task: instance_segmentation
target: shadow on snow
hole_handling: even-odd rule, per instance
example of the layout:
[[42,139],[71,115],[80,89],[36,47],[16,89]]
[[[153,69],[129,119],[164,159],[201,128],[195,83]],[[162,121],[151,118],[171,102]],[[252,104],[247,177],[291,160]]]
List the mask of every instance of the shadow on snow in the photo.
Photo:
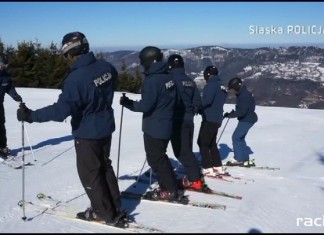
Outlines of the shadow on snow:
[[[49,139],[41,142],[35,145],[30,147],[29,144],[27,147],[25,143],[24,150],[31,150],[31,147],[33,150],[37,150],[37,149],[41,150],[41,148],[42,148],[49,145],[57,145],[63,142],[73,140],[73,139],[72,135],[67,135],[69,136],[65,136],[56,138]],[[22,146],[21,148],[13,149],[12,148],[11,153],[13,156],[17,156],[18,153],[22,151]]]

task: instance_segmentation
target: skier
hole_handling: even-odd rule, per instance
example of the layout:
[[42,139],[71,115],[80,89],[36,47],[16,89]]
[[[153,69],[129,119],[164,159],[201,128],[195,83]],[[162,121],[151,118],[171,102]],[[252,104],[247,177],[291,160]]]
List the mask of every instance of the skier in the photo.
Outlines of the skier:
[[89,44],[84,34],[79,32],[71,32],[64,36],[62,42],[62,53],[64,57],[70,65],[71,70],[64,82],[62,92],[59,96],[57,102],[52,105],[33,111],[28,109],[23,102],[17,112],[18,121],[37,122],[57,121],[61,122],[71,115],[72,134],[74,138],[74,142],[76,151],[78,173],[82,184],[91,202],[91,206],[84,211],[77,214],[78,218],[90,221],[98,220],[107,222],[106,224],[119,227],[127,226],[127,212],[121,208],[121,201],[120,192],[116,176],[113,169],[109,158],[111,145],[112,134],[115,130],[115,123],[112,105],[118,74],[114,66],[104,60],[96,59],[93,52],[89,52]]
[[198,89],[194,81],[185,74],[184,61],[181,55],[171,54],[168,59],[169,73],[172,75],[176,85],[177,91],[177,98],[176,102],[171,141],[172,146],[175,157],[179,160],[184,167],[187,175],[180,181],[182,186],[185,188],[191,188],[198,191],[202,189],[203,185],[200,174],[200,169],[196,158],[192,150],[193,141],[194,125],[193,119],[195,114],[197,114],[199,109],[201,109],[201,97]]
[[166,154],[168,144],[171,138],[174,109],[176,97],[176,88],[172,76],[168,74],[168,69],[167,65],[163,60],[163,54],[159,48],[152,46],[147,46],[140,51],[139,55],[140,63],[144,69],[145,78],[142,85],[141,101],[134,101],[125,96],[120,97],[120,104],[134,112],[143,112],[142,130],[144,133],[144,146],[146,153],[147,162],[158,177],[159,183],[159,188],[154,189],[151,195],[153,199],[158,200],[176,201],[181,199],[184,191],[178,190],[177,185],[176,177],[171,164],[170,160]]
[[202,120],[197,142],[200,149],[202,160],[202,172],[204,176],[228,175],[228,174],[223,167],[216,141],[218,130],[221,126],[223,118],[223,107],[227,97],[227,93],[226,88],[222,86],[220,77],[218,75],[218,69],[214,66],[211,65],[206,67],[204,71],[204,77],[207,83],[203,89],[202,104]]
[[6,160],[10,154],[10,150],[7,146],[7,141],[5,123],[5,114],[3,102],[4,102],[4,97],[6,93],[11,96],[14,101],[18,102],[22,102],[22,100],[21,96],[17,93],[12,81],[10,74],[7,71],[8,63],[8,59],[6,54],[2,53],[0,53],[0,81],[1,85],[0,90],[0,140],[0,158]]
[[233,159],[227,162],[226,165],[242,165],[251,166],[256,165],[249,159],[249,155],[248,150],[245,139],[248,132],[253,125],[257,122],[258,118],[255,109],[256,106],[254,97],[252,93],[248,91],[246,87],[240,78],[234,76],[228,83],[228,91],[235,94],[237,98],[236,103],[236,108],[231,112],[226,112],[224,115],[225,118],[237,118],[238,122],[237,126],[232,136],[232,141],[233,145],[234,155]]

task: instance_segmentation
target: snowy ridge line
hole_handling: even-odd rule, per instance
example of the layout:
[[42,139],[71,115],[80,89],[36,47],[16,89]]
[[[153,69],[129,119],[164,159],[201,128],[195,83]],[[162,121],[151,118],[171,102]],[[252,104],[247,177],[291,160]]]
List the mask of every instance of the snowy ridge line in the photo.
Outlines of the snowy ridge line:
[[[76,214],[82,210],[79,206],[70,204],[67,203],[70,201],[66,202],[61,201],[43,193],[37,193],[37,199],[43,204],[37,204],[36,206],[45,208],[45,210],[41,213],[49,214],[66,217],[66,218],[84,222],[107,226],[114,228],[121,229],[138,233],[164,233],[163,231],[153,227],[148,226],[138,223],[134,221],[129,222],[127,228],[122,228],[108,225],[103,222],[105,221],[87,221],[77,218],[76,219]],[[58,210],[58,207],[61,207],[61,210]],[[30,204],[29,202],[29,205],[36,205],[34,204]],[[64,209],[62,211],[62,205]]]
[[[188,199],[186,202],[171,201],[153,200],[149,199],[144,197],[144,195],[139,193],[127,191],[123,191],[122,190],[121,195],[123,198],[144,201],[166,204],[184,206],[189,206],[203,208],[213,209],[217,209],[226,210],[226,205],[213,203],[209,203],[197,201],[193,201]],[[187,196],[183,196],[186,198],[187,198]]]

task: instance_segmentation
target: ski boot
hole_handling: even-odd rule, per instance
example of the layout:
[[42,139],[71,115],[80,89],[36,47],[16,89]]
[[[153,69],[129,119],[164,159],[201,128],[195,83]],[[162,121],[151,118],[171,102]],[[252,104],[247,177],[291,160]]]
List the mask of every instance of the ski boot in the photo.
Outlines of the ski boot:
[[0,148],[0,156],[3,160],[7,160],[11,153],[11,150],[7,147],[3,147],[5,148]]

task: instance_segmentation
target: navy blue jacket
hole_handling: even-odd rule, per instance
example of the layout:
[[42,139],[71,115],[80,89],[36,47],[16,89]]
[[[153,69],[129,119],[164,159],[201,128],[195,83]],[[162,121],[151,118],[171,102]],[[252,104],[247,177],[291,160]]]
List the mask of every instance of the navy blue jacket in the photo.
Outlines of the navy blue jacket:
[[208,78],[207,83],[203,89],[202,104],[203,108],[202,119],[204,121],[210,122],[217,123],[221,125],[223,118],[223,107],[226,100],[228,94],[227,93],[224,87],[222,86],[221,81],[219,76],[213,75]]
[[8,73],[3,70],[0,73],[0,85],[1,83],[0,92],[0,103],[2,104],[4,101],[4,97],[6,93],[12,97],[14,100],[17,95],[18,97],[18,94],[15,89],[11,79],[11,77]]
[[114,132],[115,128],[114,112],[111,106],[113,101],[114,90],[117,80],[118,74],[113,65],[106,61],[102,60],[97,60],[92,52],[80,56],[71,66],[71,71],[65,80],[62,91],[56,103],[32,112],[32,120],[35,122],[62,121],[67,117],[71,115],[72,136],[85,139],[96,140],[105,138],[109,136]]
[[257,122],[258,118],[256,113],[255,112],[255,106],[256,106],[254,97],[252,93],[243,85],[240,90],[240,92],[235,96],[237,96],[236,105],[235,111],[229,114],[228,118],[233,118],[237,117],[238,120],[244,122],[253,123],[253,124]]
[[174,68],[170,70],[170,74],[172,75],[176,85],[177,91],[177,99],[175,109],[174,120],[183,120],[193,122],[194,116],[198,111],[201,107],[201,98],[200,93],[197,87],[195,82],[185,74],[185,68]]
[[168,69],[166,63],[162,62],[153,63],[145,74],[145,78],[142,85],[141,101],[134,101],[132,107],[127,107],[131,110],[137,112],[143,112],[142,126],[142,130],[145,134],[149,135],[154,138],[167,140],[171,138],[172,132],[173,122],[174,108],[176,97],[176,91],[175,84],[170,74],[168,74]]

